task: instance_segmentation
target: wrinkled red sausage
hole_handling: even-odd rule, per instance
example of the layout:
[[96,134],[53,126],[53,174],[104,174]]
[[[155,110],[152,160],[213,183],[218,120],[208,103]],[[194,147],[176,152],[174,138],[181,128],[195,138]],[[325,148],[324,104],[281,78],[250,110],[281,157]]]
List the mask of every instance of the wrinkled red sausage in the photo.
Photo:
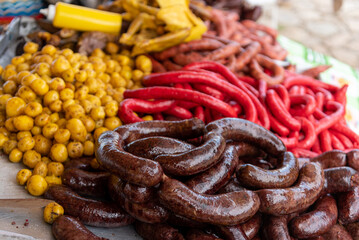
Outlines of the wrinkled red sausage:
[[188,218],[201,222],[204,222],[217,225],[234,225],[245,221],[249,219],[257,212],[259,205],[259,200],[256,194],[250,191],[233,192],[231,193],[216,195],[210,195],[198,194],[191,190],[185,185],[179,181],[171,178],[166,178],[162,183],[158,191],[158,195],[161,203],[170,210]]
[[244,164],[237,170],[236,175],[238,180],[242,185],[246,187],[259,189],[268,188],[283,188],[291,186],[297,179],[299,171],[299,165],[297,160],[295,156],[290,152],[285,152],[281,162],[276,170],[268,170],[249,164]]
[[315,202],[319,196],[323,188],[324,182],[324,175],[322,167],[317,163],[306,163],[302,168],[299,173],[299,177],[296,184],[292,187],[279,189],[263,189],[256,191],[260,199],[260,207],[259,211],[269,214],[276,215],[283,215],[292,213],[300,211],[307,208]]
[[70,216],[64,215],[57,218],[52,225],[52,232],[55,239],[60,240],[109,240],[106,238],[102,238],[95,235],[89,230],[78,220]]
[[324,196],[317,201],[314,207],[313,211],[308,212],[294,218],[290,221],[289,226],[290,233],[293,237],[300,238],[304,238],[317,237],[327,232],[330,228],[336,224],[338,215],[338,211],[335,199],[329,196]]
[[136,221],[135,224],[135,229],[138,234],[142,237],[147,240],[184,240],[184,238],[182,234],[176,229],[166,224],[152,224]]
[[354,190],[340,194],[338,198],[339,222],[344,225],[355,222],[359,220],[359,187],[355,187]]

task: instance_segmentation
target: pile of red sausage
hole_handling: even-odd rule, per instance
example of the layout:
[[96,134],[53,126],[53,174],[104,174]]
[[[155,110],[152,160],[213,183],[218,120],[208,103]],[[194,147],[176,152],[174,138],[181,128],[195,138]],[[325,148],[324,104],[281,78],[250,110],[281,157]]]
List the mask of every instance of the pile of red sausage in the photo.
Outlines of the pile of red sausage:
[[[58,239],[72,239],[67,237],[75,234],[83,239],[103,239],[90,233],[82,224],[103,227],[117,227],[134,223],[136,231],[145,239],[309,239],[359,239],[359,150],[353,150],[347,153],[338,150],[324,153],[314,158],[296,158],[274,134],[257,124],[238,118],[224,118],[205,125],[201,120],[194,118],[189,120],[175,121],[150,121],[124,125],[114,130],[103,133],[99,138],[96,155],[101,167],[94,172],[86,161],[70,161],[62,178],[65,186],[51,186],[45,194],[46,198],[53,199],[64,207],[66,215],[57,219],[53,225],[54,236]],[[93,200],[95,198],[107,201]]]

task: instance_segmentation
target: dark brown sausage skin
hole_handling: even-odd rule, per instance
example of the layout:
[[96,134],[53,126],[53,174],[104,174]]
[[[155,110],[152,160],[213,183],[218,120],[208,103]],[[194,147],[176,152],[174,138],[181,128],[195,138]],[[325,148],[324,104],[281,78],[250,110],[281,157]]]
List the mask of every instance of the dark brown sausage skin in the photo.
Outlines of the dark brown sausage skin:
[[316,157],[310,159],[311,162],[318,162],[322,165],[323,169],[331,168],[336,167],[346,166],[347,160],[346,155],[347,154],[339,150],[331,150],[333,151],[328,151],[319,155]]
[[197,193],[212,194],[216,192],[228,182],[233,174],[236,168],[238,163],[239,151],[240,146],[237,144],[227,144],[227,145],[221,157],[220,162],[211,168],[206,171],[195,176],[185,183],[187,186]]
[[217,131],[226,139],[230,139],[234,141],[243,142],[251,144],[263,150],[267,153],[274,156],[279,156],[283,154],[286,150],[286,148],[282,141],[272,133],[266,129],[256,124],[246,120],[238,118],[225,118],[209,123],[206,127],[206,131]]
[[219,194],[233,192],[237,191],[241,191],[245,190],[245,188],[241,186],[237,179],[238,178],[232,177],[228,183],[218,191]]
[[96,197],[105,197],[107,194],[107,189],[103,187],[106,186],[110,173],[104,172],[90,172],[83,170],[75,168],[70,168],[65,170],[62,176],[61,176],[63,184],[69,187],[77,193],[81,195]]
[[166,154],[160,155],[155,158],[155,161],[159,162],[163,168],[166,174],[178,176],[184,176],[193,175],[204,171],[208,169],[218,163],[221,155],[225,149],[226,143],[224,139],[220,134],[212,132],[208,132],[203,136],[204,143],[200,146],[186,152],[175,154]]
[[359,220],[359,187],[355,187],[354,190],[344,193],[340,194],[338,198],[339,222],[343,225],[355,222]]
[[346,229],[354,240],[355,240],[359,239],[359,222],[354,222],[356,223],[352,223],[345,226]]
[[288,229],[287,224],[287,216],[270,216],[264,223],[262,228],[262,232],[263,238],[261,239],[268,240],[291,240]]
[[347,160],[348,166],[349,166],[358,171],[359,171],[359,149],[354,149],[356,150],[353,150],[347,153]]
[[352,168],[348,167],[335,167],[337,168],[333,168],[325,169],[324,171],[325,181],[323,189],[323,194],[328,193],[337,193],[350,191],[354,189],[355,187],[359,186],[359,175],[357,171]]
[[183,227],[192,228],[197,228],[202,229],[206,227],[207,225],[204,223],[198,222],[188,218],[178,215],[174,213],[170,213],[169,216],[168,220],[167,218],[167,223],[173,226]]
[[109,178],[107,186],[108,191],[109,195],[113,202],[120,203],[122,206],[124,202],[124,200],[123,189],[125,185],[125,182],[124,182],[118,177],[112,174]]
[[253,217],[246,222],[242,224],[241,223],[241,227],[248,239],[251,239],[255,237],[259,231],[262,222],[262,218],[260,213],[256,213]]
[[209,195],[199,194],[191,190],[184,184],[177,180],[169,178],[165,178],[158,191],[158,195],[161,203],[170,210],[188,218],[201,222],[217,225],[236,225],[249,219],[257,212],[259,205],[259,200],[257,195],[250,191],[235,192],[217,195]]
[[135,229],[138,234],[143,238],[146,240],[184,240],[184,238],[182,234],[176,229],[166,224],[154,224],[144,223],[139,221],[135,221]]
[[191,144],[173,138],[163,137],[149,137],[147,138],[143,138],[132,142],[125,147],[126,151],[137,156],[150,159],[155,159],[158,155],[165,154],[174,154],[189,151],[195,147]]
[[64,215],[57,218],[52,225],[52,233],[56,240],[109,240],[106,238],[102,238],[95,235],[90,231],[78,220],[70,216]]
[[295,156],[290,152],[285,152],[282,158],[282,162],[277,169],[273,170],[266,170],[256,166],[249,164],[244,164],[240,167],[236,173],[237,179],[242,185],[246,187],[258,189],[269,188],[283,188],[291,186],[296,180],[298,176],[299,170],[299,165],[297,160]]
[[278,189],[263,189],[256,191],[259,197],[261,202],[259,211],[261,212],[278,216],[279,215],[284,215],[300,211],[307,208],[315,202],[320,195],[322,189],[324,184],[324,175],[322,167],[319,163],[306,163],[302,168],[299,173],[299,177],[297,183],[293,186],[288,188]]
[[326,240],[353,240],[353,239],[349,233],[348,233],[344,227],[338,224],[337,224],[330,228],[330,230],[326,233],[321,236]]
[[317,237],[327,232],[330,228],[336,224],[338,216],[338,211],[335,199],[330,196],[324,196],[317,201],[314,207],[313,211],[306,213],[294,218],[290,221],[289,226],[290,233],[293,237],[300,238],[304,238]]
[[81,169],[86,171],[90,171],[93,170],[91,166],[91,162],[93,158],[87,157],[82,158],[72,159],[68,161],[64,164],[64,168],[67,169],[74,168]]
[[216,236],[206,233],[201,230],[197,229],[190,229],[186,234],[186,240],[222,240],[221,238],[217,238]]
[[123,150],[125,145],[140,138],[154,136],[162,136],[173,137],[180,136],[184,138],[191,138],[201,136],[204,130],[204,124],[201,120],[195,119],[189,119],[191,120],[175,121],[146,121],[118,127],[115,131],[109,131],[102,133],[97,142],[96,157],[101,165],[110,172],[118,176],[124,180],[136,184],[150,187],[156,185],[162,180],[163,172],[161,165],[157,162],[144,158],[138,157]]
[[144,187],[129,183],[126,183],[124,187],[123,192],[126,198],[132,202],[137,203],[145,203],[149,201],[153,198],[154,192],[154,188]]
[[134,219],[116,204],[110,203],[106,203],[94,200],[84,198],[80,196],[67,187],[59,185],[53,185],[55,186],[50,186],[44,195],[45,198],[53,200],[60,204],[64,209],[66,214],[79,218],[79,220],[85,224],[90,226],[103,227],[118,227],[128,225],[134,222]]
[[220,236],[227,240],[249,240],[240,226],[241,225],[238,225],[234,226],[214,226],[216,233]]

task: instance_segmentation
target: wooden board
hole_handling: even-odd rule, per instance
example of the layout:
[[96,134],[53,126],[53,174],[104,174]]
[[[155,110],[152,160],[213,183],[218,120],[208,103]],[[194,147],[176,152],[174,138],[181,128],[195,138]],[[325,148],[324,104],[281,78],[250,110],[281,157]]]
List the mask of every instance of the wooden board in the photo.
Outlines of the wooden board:
[[[40,201],[29,200],[28,202],[16,202],[16,199],[37,199],[26,192],[24,186],[17,185],[16,180],[16,175],[18,171],[25,167],[20,163],[12,163],[8,160],[7,156],[0,152],[0,199],[14,199],[8,204],[0,201],[0,239],[3,240],[13,239],[30,240],[36,239],[43,240],[52,240],[54,239],[51,233],[51,225],[44,222],[42,216],[44,203]],[[103,237],[113,240],[116,239],[137,240],[142,239],[135,232],[132,226],[126,226],[128,227],[114,228],[110,229],[90,227],[88,228],[97,235]]]

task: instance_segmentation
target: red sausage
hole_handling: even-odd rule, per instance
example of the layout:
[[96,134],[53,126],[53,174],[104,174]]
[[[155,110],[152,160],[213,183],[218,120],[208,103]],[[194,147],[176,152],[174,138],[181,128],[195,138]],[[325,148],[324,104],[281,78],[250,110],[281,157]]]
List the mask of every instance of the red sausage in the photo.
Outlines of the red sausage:
[[300,211],[307,208],[314,203],[319,196],[324,184],[324,175],[323,170],[318,163],[306,163],[302,168],[299,173],[299,177],[296,184],[292,187],[279,189],[263,189],[256,191],[260,199],[260,211],[264,213],[275,215],[281,215],[288,214]]
[[161,203],[167,208],[172,211],[186,217],[200,222],[204,222],[217,225],[234,225],[245,221],[249,219],[257,212],[259,205],[259,200],[255,193],[248,191],[235,192],[217,195],[210,195],[198,194],[191,190],[185,185],[179,181],[167,177],[162,183],[158,191],[158,195]]
[[56,240],[109,240],[106,238],[102,238],[95,235],[90,231],[78,220],[70,216],[64,215],[57,218],[52,225],[52,233]]
[[87,225],[101,227],[118,227],[127,225],[132,224],[134,220],[131,216],[126,213],[116,204],[110,203],[106,203],[95,200],[83,198],[68,188],[60,185],[52,185],[48,189],[43,196],[47,199],[51,199],[55,201],[61,205],[64,209],[66,214],[79,218],[80,221]]
[[184,238],[182,234],[176,229],[166,224],[154,224],[144,223],[136,220],[135,225],[135,229],[136,231],[143,239],[148,240],[184,240]]
[[313,211],[306,213],[292,219],[289,224],[289,229],[292,236],[298,238],[305,238],[316,237],[321,235],[328,231],[333,226],[337,223],[338,211],[335,199],[329,196],[324,196],[316,202]]
[[344,193],[340,194],[338,198],[339,222],[344,225],[355,222],[359,220],[359,187],[355,187],[354,190]]

